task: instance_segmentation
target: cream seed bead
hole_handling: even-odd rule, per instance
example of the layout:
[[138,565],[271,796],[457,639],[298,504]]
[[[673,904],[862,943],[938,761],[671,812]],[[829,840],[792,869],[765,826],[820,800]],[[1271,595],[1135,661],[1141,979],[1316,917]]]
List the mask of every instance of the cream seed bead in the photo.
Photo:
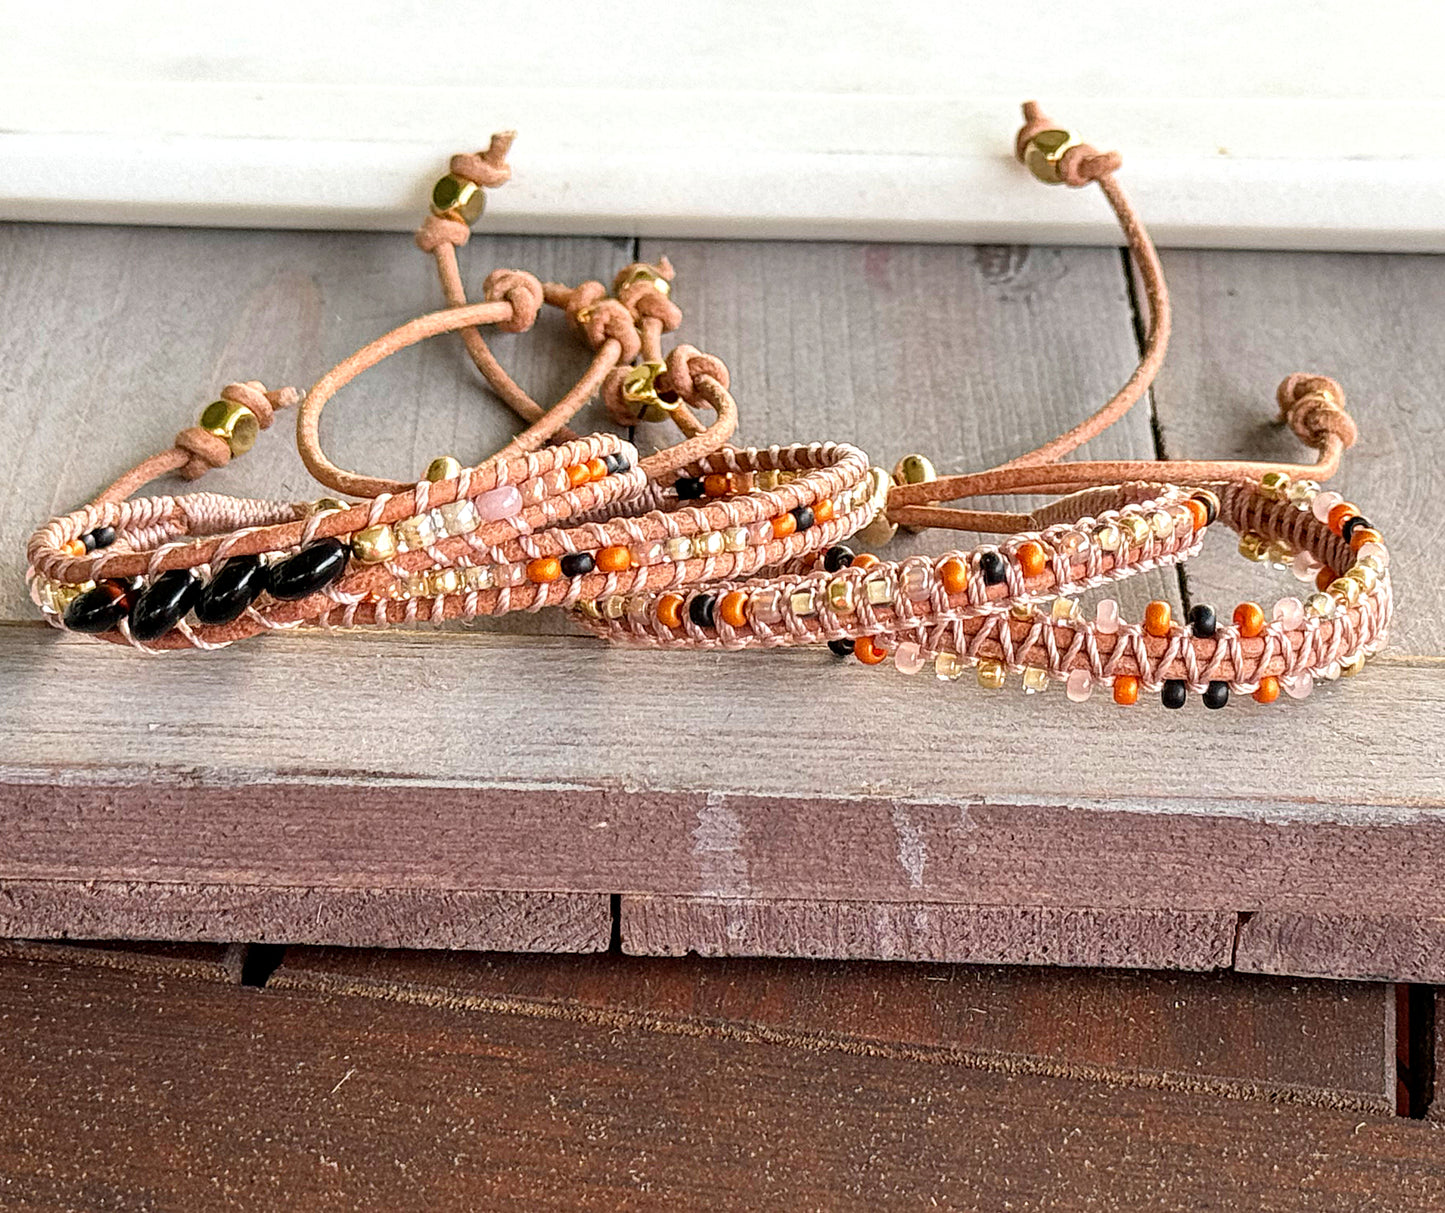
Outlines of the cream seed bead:
[[744,551],[748,545],[748,538],[746,529],[742,527],[729,527],[723,533],[724,547],[726,551],[734,553]]
[[607,619],[615,620],[622,618],[626,612],[627,606],[627,598],[622,595],[609,595],[602,603],[602,612]]
[[1070,672],[1065,682],[1065,690],[1067,698],[1072,702],[1083,702],[1090,698],[1093,688],[1093,681],[1088,671],[1081,669],[1077,669]]
[[1315,495],[1310,504],[1312,514],[1319,522],[1327,524],[1330,511],[1344,500],[1340,493],[1330,490],[1326,490]]
[[836,614],[852,614],[856,608],[856,597],[852,582],[844,577],[828,583],[827,592],[830,607]]
[[1022,674],[1022,682],[1026,694],[1033,694],[1043,692],[1048,687],[1048,675],[1045,669],[1038,667],[1026,667]]
[[816,604],[814,591],[810,589],[801,589],[793,592],[789,598],[789,605],[794,614],[800,616],[810,616],[816,613]]
[[491,589],[493,582],[492,567],[481,565],[467,567],[462,571],[465,587],[472,590],[480,590]]
[[1304,605],[1307,615],[1322,619],[1331,618],[1336,612],[1337,606],[1336,599],[1327,593],[1318,592],[1309,596]]
[[1050,610],[1051,617],[1056,620],[1076,620],[1079,615],[1079,607],[1076,600],[1060,597],[1053,600]]
[[1006,683],[1006,667],[1000,662],[993,659],[983,659],[978,662],[976,669],[976,680],[980,688],[994,690],[1001,689]]
[[1123,542],[1123,537],[1119,527],[1112,523],[1106,523],[1096,530],[1094,538],[1099,547],[1106,551],[1117,551]]
[[937,678],[944,681],[955,681],[962,676],[963,665],[960,659],[956,654],[949,652],[940,652],[935,659],[935,673]]
[[893,603],[895,596],[895,589],[890,579],[885,576],[870,577],[864,584],[865,598],[870,605],[883,605]]
[[917,643],[910,641],[899,642],[894,654],[895,667],[901,672],[907,675],[915,675],[921,671],[925,661],[921,648]]
[[1139,514],[1127,514],[1121,520],[1121,527],[1129,543],[1134,546],[1140,546],[1147,540],[1151,532],[1148,522]]
[[693,541],[694,553],[698,556],[715,556],[721,554],[724,549],[724,539],[722,533],[715,531],[706,531],[696,536]]
[[1067,530],[1055,542],[1057,547],[1066,557],[1073,558],[1081,556],[1088,550],[1088,537],[1076,530]]
[[673,561],[683,561],[691,558],[693,554],[693,540],[686,536],[673,536],[666,541],[666,556]]
[[429,515],[416,515],[398,521],[394,527],[399,548],[403,551],[423,549],[432,545],[438,537],[435,524]]
[[450,502],[438,508],[437,513],[442,527],[447,535],[454,536],[469,533],[477,528],[480,523],[480,518],[474,505],[469,499]]
[[1151,513],[1148,518],[1151,530],[1156,537],[1165,538],[1173,534],[1174,526],[1174,521],[1171,515],[1163,510],[1156,510]]

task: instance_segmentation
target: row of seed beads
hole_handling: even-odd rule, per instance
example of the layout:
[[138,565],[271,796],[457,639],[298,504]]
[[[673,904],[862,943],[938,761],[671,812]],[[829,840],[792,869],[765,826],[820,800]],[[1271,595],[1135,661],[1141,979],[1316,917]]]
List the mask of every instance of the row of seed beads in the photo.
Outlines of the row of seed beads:
[[[689,598],[680,593],[649,595],[627,605],[627,622],[607,632],[645,643],[731,647],[807,644],[828,638],[831,650],[842,655],[845,641],[862,661],[876,665],[883,651],[873,635],[920,629],[995,610],[989,588],[1002,585],[1015,601],[1055,593],[1071,593],[1182,557],[1197,549],[1203,530],[1219,507],[1210,493],[1187,500],[1177,491],[1048,529],[1034,536],[1019,536],[1003,547],[883,564],[870,556],[854,557],[847,547],[832,548],[795,576],[779,576],[760,583],[700,589]],[[1025,582],[1053,569],[1053,589],[1030,592]]]
[[[1294,630],[1309,619],[1328,620],[1375,590],[1390,561],[1382,539],[1354,504],[1308,480],[1293,482],[1283,473],[1274,472],[1264,475],[1257,491],[1266,500],[1291,503],[1312,515],[1349,544],[1355,558],[1350,568],[1339,577],[1312,554],[1252,531],[1242,535],[1239,550],[1251,559],[1266,561],[1317,582],[1317,591],[1304,601],[1289,596],[1273,607],[1273,620],[1281,629]],[[1274,703],[1282,690],[1292,698],[1304,698],[1312,692],[1316,675],[1304,670],[1293,676],[1262,675],[1250,695],[1259,703]],[[1256,602],[1238,603],[1232,614],[1234,632],[1243,639],[1263,636],[1268,626],[1263,608]],[[1330,662],[1320,674],[1328,681],[1356,674],[1384,642],[1381,638],[1339,662]],[[1142,630],[1148,636],[1167,638],[1174,628],[1170,604],[1156,600],[1147,605]],[[1188,632],[1196,638],[1216,638],[1220,627],[1214,608],[1197,603],[1188,614]],[[1136,675],[1118,675],[1107,680],[1115,703],[1127,706],[1136,703],[1143,685]],[[984,658],[975,662],[978,685],[993,690],[1005,685],[1007,668],[1002,661]],[[1088,670],[1076,669],[1069,672],[1064,685],[1070,701],[1081,702],[1090,698],[1095,682]],[[895,649],[895,664],[906,673],[917,673],[923,666],[922,648],[915,642],[903,641]],[[1178,710],[1188,701],[1188,682],[1167,678],[1160,686],[1160,699],[1164,707]],[[1121,625],[1117,603],[1107,599],[1097,604],[1094,629],[1103,633],[1116,633]],[[1230,683],[1211,679],[1200,696],[1206,708],[1219,709],[1229,704]],[[961,676],[965,661],[955,653],[944,651],[935,658],[938,677],[951,680]],[[1025,666],[1022,677],[1026,693],[1035,693],[1048,686],[1048,670]],[[1054,602],[1051,614],[1056,620],[1076,617],[1074,604],[1062,598]],[[1210,493],[1195,495],[1208,511],[1208,522],[1217,515],[1217,502]],[[1031,608],[1014,607],[1014,618],[1030,618]]]

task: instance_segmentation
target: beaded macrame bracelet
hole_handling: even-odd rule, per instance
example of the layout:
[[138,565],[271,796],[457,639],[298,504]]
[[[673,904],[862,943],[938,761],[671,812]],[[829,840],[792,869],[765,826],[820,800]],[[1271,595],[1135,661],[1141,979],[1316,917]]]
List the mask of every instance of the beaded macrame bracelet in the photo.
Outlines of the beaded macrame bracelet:
[[[1317,479],[1331,475],[1356,434],[1337,384],[1323,376],[1290,376],[1278,393],[1282,419],[1321,456],[1313,466],[1199,461],[1056,462],[1058,458],[1111,424],[1142,396],[1165,356],[1170,320],[1167,288],[1151,241],[1115,180],[1117,153],[1102,154],[1055,127],[1030,103],[1017,146],[1018,155],[1043,181],[1100,185],[1120,220],[1145,283],[1151,322],[1141,364],[1118,394],[1086,422],[1035,451],[987,472],[939,479],[922,455],[900,461],[885,508],[863,536],[885,542],[897,525],[1015,532],[1006,543],[890,563],[840,546],[779,576],[699,587],[689,595],[645,595],[608,608],[590,625],[610,638],[657,647],[745,648],[828,642],[834,653],[877,665],[891,654],[900,670],[914,674],[931,660],[941,679],[954,680],[972,663],[980,685],[999,688],[1014,670],[1029,692],[1063,681],[1071,699],[1085,699],[1096,684],[1109,685],[1118,703],[1134,703],[1141,689],[1159,692],[1166,707],[1182,707],[1191,688],[1212,708],[1224,706],[1232,689],[1271,702],[1280,691],[1305,695],[1316,680],[1353,672],[1383,644],[1392,608],[1387,553],[1378,535],[1350,504],[1319,490]],[[1241,551],[1319,578],[1319,591],[1308,600],[1282,599],[1268,620],[1257,604],[1243,603],[1224,626],[1203,604],[1180,626],[1165,602],[1152,602],[1141,625],[1124,622],[1110,599],[1086,622],[1070,594],[1193,555],[1215,518],[1242,532]],[[1072,487],[1084,490],[1029,515],[958,510],[937,502],[984,494],[1052,492]]]

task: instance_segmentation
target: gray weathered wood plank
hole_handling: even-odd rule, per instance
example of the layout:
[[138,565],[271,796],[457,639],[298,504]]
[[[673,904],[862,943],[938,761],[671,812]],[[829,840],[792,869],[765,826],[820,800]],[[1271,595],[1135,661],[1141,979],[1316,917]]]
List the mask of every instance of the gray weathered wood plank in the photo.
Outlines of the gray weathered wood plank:
[[[1167,251],[1162,258],[1175,302],[1175,336],[1154,392],[1160,432],[1169,457],[1309,458],[1290,430],[1275,424],[1274,388],[1287,373],[1307,371],[1329,374],[1341,383],[1361,434],[1331,486],[1347,494],[1379,526],[1390,550],[1398,607],[1392,631],[1393,652],[1445,656],[1445,572],[1438,557],[1443,529],[1436,504],[1444,491],[1440,459],[1445,452],[1445,413],[1439,395],[1440,317],[1445,314],[1445,258],[1309,253]],[[1194,600],[1230,604],[1255,596],[1265,602],[1301,589],[1292,576],[1250,565],[1236,555],[1232,535],[1222,533],[1188,566],[1185,576]]]

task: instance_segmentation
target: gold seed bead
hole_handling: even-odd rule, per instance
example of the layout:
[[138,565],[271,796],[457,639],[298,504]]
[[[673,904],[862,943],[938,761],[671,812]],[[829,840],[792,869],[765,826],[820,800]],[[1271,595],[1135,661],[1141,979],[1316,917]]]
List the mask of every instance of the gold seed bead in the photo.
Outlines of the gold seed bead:
[[962,662],[957,655],[950,652],[941,652],[935,659],[935,674],[940,680],[953,681],[961,677],[963,670]]
[[1262,562],[1266,557],[1267,544],[1263,536],[1255,532],[1245,532],[1240,538],[1238,546],[1239,553],[1247,559],[1254,562]]
[[1156,510],[1151,513],[1148,520],[1154,535],[1160,538],[1166,538],[1174,532],[1174,519],[1169,513],[1163,510]]
[[1384,574],[1385,566],[1383,562],[1373,555],[1358,557],[1353,568],[1369,570],[1378,576]]
[[1066,130],[1047,130],[1038,133],[1026,143],[1023,157],[1025,165],[1036,178],[1046,184],[1061,184],[1060,162],[1067,151],[1081,142],[1078,136]]
[[722,533],[715,531],[708,531],[698,534],[693,541],[694,553],[699,556],[715,556],[722,553],[725,543]]
[[762,491],[773,491],[777,489],[779,484],[779,472],[775,469],[766,469],[755,472],[755,480],[757,488]]
[[1279,567],[1284,567],[1291,564],[1295,550],[1286,542],[1282,540],[1273,540],[1268,543],[1265,549],[1264,557],[1266,562]]
[[810,589],[794,591],[789,598],[789,604],[795,615],[802,616],[810,616],[814,614],[816,609],[814,592]]
[[745,527],[730,527],[723,533],[724,549],[729,552],[740,552],[747,549],[747,532]]
[[260,425],[256,415],[243,405],[232,401],[218,400],[208,405],[202,412],[199,419],[199,427],[225,441],[230,452],[233,456],[245,453],[253,447],[260,431]]
[[1320,486],[1318,482],[1311,479],[1300,479],[1292,482],[1287,489],[1286,497],[1289,501],[1303,505],[1311,501],[1320,491]]
[[350,504],[333,497],[322,497],[314,501],[307,510],[311,517],[336,512],[343,512],[351,508]]
[[1309,596],[1304,605],[1307,613],[1322,619],[1330,618],[1335,614],[1337,606],[1336,599],[1329,594],[1320,591]]
[[1139,514],[1129,514],[1123,516],[1120,524],[1131,545],[1140,546],[1146,541],[1150,534],[1150,527],[1147,521]]
[[1344,604],[1351,605],[1358,603],[1362,592],[1362,587],[1357,580],[1341,577],[1330,583],[1326,591]]
[[675,536],[666,541],[666,553],[668,558],[673,561],[681,561],[690,559],[693,553],[693,540],[686,536]]
[[432,191],[431,212],[439,217],[452,219],[470,226],[478,220],[485,209],[485,191],[476,183],[449,172],[437,181]]
[[828,583],[827,592],[830,606],[835,613],[842,614],[852,614],[856,608],[856,600],[852,582],[845,578],[840,578]]
[[1366,657],[1364,652],[1360,652],[1346,662],[1341,663],[1340,673],[1344,677],[1353,677],[1359,674],[1364,668]]
[[466,567],[463,574],[466,587],[473,590],[491,589],[493,582],[491,567],[480,565]]
[[1047,689],[1048,683],[1048,675],[1045,669],[1038,667],[1026,667],[1023,672],[1022,679],[1025,692],[1029,694],[1039,693]]
[[1378,575],[1373,569],[1362,564],[1356,564],[1343,574],[1348,579],[1357,581],[1365,592],[1372,592],[1378,585]]
[[1056,620],[1072,620],[1078,617],[1079,609],[1077,601],[1062,597],[1053,599],[1050,611],[1051,617]]
[[423,549],[430,546],[438,538],[436,527],[429,514],[413,516],[399,521],[394,526],[395,536],[400,550],[405,551]]
[[579,611],[588,618],[596,620],[601,618],[601,613],[595,600],[588,600],[584,599],[578,601],[576,605]]
[[468,498],[448,503],[440,507],[434,512],[442,530],[450,537],[469,533],[480,525],[481,520],[472,501]]
[[1261,476],[1260,487],[1262,495],[1271,500],[1285,500],[1290,486],[1290,479],[1288,475],[1279,471],[1270,471]]
[[433,575],[431,588],[433,594],[456,594],[461,588],[461,578],[458,571],[454,568],[436,569]]
[[981,688],[994,690],[1003,688],[1006,680],[1006,668],[1001,662],[991,659],[984,659],[979,662],[976,668],[976,677],[978,684]]
[[393,558],[398,552],[396,535],[391,526],[384,524],[379,524],[356,531],[351,540],[352,552],[359,561],[366,564],[382,563]]
[[1033,609],[1030,604],[1020,601],[1016,601],[1010,607],[1009,613],[1013,619],[1026,622],[1032,620],[1033,616]]
[[650,282],[660,294],[666,296],[670,294],[670,283],[650,266],[638,264],[619,272],[614,278],[613,293],[615,297],[626,287],[638,282]]
[[1102,550],[1109,551],[1117,551],[1121,545],[1123,537],[1118,526],[1112,523],[1106,523],[1098,528],[1094,535],[1095,541]]
[[626,612],[627,606],[627,597],[622,595],[610,595],[602,602],[602,611],[606,618],[613,620],[622,618]]
[[434,459],[429,463],[425,473],[425,479],[433,483],[455,478],[461,473],[461,466],[458,460],[448,454]]

